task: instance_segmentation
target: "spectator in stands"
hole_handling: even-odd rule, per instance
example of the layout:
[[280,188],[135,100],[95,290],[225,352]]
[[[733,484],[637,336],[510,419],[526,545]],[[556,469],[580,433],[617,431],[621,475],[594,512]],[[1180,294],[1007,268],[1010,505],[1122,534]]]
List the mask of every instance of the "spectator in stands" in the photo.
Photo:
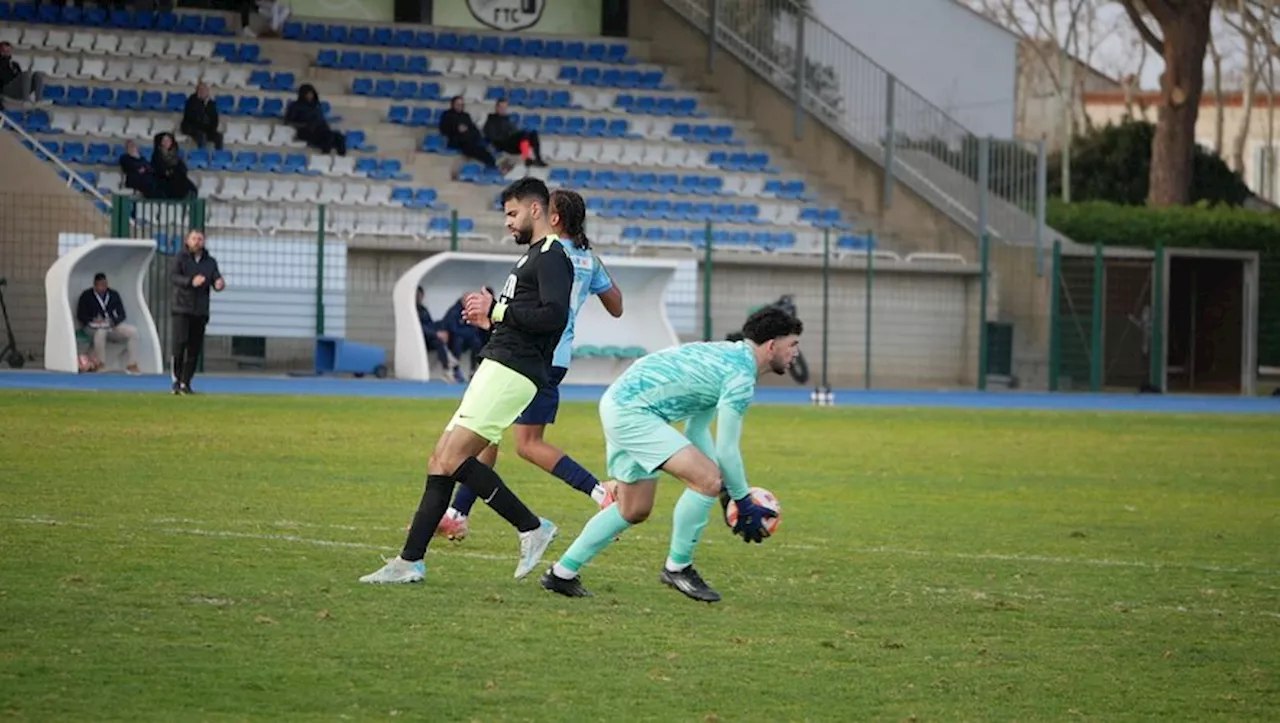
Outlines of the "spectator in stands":
[[[282,0],[239,0],[242,32],[247,37],[261,37],[266,38],[279,37],[285,22],[291,16],[291,6]],[[251,13],[256,8],[258,12],[256,18],[251,19]],[[253,27],[255,19],[259,29],[255,31]]]
[[0,42],[0,96],[22,102],[38,102],[42,97],[45,75],[40,72],[23,71],[20,65],[12,57],[12,45],[7,42]]
[[508,113],[508,102],[504,97],[496,102],[494,112],[487,117],[483,130],[485,138],[498,150],[507,153],[520,155],[526,166],[544,167],[548,165],[542,159],[539,137],[536,131],[522,130],[513,122]]
[[322,105],[313,85],[304,83],[299,89],[297,99],[290,102],[285,114],[285,122],[296,129],[296,138],[303,141],[309,146],[317,149],[324,153],[336,151],[339,156],[346,156],[346,135],[340,132],[332,130],[324,116]]
[[132,140],[127,140],[125,146],[125,152],[120,158],[120,166],[125,178],[125,186],[136,191],[147,199],[163,198],[153,167],[141,154],[137,143]]
[[106,360],[106,342],[124,342],[126,346],[125,371],[131,374],[140,373],[137,363],[138,330],[133,326],[125,323],[126,314],[120,295],[109,287],[106,275],[100,272],[94,275],[93,285],[82,293],[77,304],[77,319],[86,335],[91,339],[95,365],[102,366]]
[[453,377],[458,380],[459,373],[456,359],[452,358],[446,345],[449,337],[447,332],[439,328],[432,318],[424,302],[425,292],[422,287],[418,287],[416,294],[417,311],[426,347],[429,352],[434,352],[443,369],[447,373],[452,373]]
[[486,146],[484,138],[472,118],[465,110],[465,104],[462,96],[456,96],[451,99],[450,109],[442,113],[438,126],[439,132],[446,138],[448,147],[458,150],[465,156],[481,162],[488,168],[498,168],[496,160]]
[[212,142],[216,150],[223,150],[223,136],[219,129],[219,116],[208,85],[202,82],[197,85],[196,91],[187,100],[179,130],[194,141],[197,147],[203,149],[207,142]]
[[[463,318],[463,298],[461,298],[447,311],[438,326],[446,334],[449,351],[457,363],[461,361],[464,352],[470,351],[471,362],[470,367],[472,374],[477,369],[479,362],[478,354],[488,341],[490,332],[468,324]],[[463,381],[461,370],[455,365],[453,374],[456,381]],[[483,288],[493,296],[494,290],[487,286]]]
[[152,165],[156,179],[159,197],[169,199],[183,199],[195,196],[198,191],[189,177],[187,168],[181,156],[180,150],[172,133],[163,132],[156,135],[154,149],[152,155]]

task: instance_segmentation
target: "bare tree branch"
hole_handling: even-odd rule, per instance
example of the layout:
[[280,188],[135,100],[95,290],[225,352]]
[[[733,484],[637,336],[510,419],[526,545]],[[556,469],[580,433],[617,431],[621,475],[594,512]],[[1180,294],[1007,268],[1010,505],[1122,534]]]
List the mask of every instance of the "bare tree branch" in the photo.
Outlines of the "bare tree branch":
[[[1163,57],[1164,51],[1164,43],[1162,39],[1156,36],[1147,24],[1135,0],[1123,0],[1123,6],[1135,28],[1150,47]],[[1144,5],[1149,5],[1152,0],[1148,0]]]

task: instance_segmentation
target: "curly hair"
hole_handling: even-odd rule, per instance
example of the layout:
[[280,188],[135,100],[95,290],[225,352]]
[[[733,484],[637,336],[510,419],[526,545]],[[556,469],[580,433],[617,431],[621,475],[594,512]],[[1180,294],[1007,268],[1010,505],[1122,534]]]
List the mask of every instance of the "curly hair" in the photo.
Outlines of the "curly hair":
[[562,237],[571,239],[576,249],[583,250],[590,249],[591,245],[589,240],[585,233],[586,211],[585,201],[581,195],[571,190],[558,189],[550,193],[551,210],[560,216],[560,225],[559,232]]

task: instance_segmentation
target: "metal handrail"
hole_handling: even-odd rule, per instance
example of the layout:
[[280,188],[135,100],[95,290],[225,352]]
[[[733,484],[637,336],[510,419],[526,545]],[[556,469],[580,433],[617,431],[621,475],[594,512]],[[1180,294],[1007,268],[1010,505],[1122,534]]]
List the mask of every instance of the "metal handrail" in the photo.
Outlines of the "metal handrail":
[[72,188],[78,184],[81,188],[86,190],[96,199],[110,208],[111,204],[111,199],[101,193],[98,188],[90,184],[77,172],[71,168],[46,146],[33,136],[19,123],[6,112],[0,111],[0,129],[9,128],[16,132],[20,137],[32,145],[38,156],[42,155],[45,159],[50,160],[60,169],[68,174],[67,187]]

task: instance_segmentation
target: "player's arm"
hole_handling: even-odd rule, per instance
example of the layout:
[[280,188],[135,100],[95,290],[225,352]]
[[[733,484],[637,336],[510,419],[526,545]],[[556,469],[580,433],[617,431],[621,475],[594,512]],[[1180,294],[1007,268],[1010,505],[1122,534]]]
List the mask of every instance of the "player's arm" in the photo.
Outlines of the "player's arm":
[[538,281],[540,299],[536,305],[516,307],[500,303],[496,304],[491,313],[491,319],[496,322],[507,323],[531,333],[546,334],[565,329],[570,311],[569,300],[573,282],[573,272],[572,267],[562,249],[540,255],[536,262],[537,266],[536,273]]
[[717,462],[717,454],[716,445],[711,433],[710,427],[716,413],[715,408],[699,413],[690,418],[686,424],[685,435],[693,445],[713,462]]
[[723,484],[732,499],[739,500],[750,493],[740,447],[744,408],[741,412],[733,405],[722,404],[719,408],[714,458],[717,462],[721,472]]
[[621,290],[613,281],[601,261],[596,256],[594,269],[589,287],[590,293],[598,297],[608,313],[615,318],[620,318],[623,313],[623,299]]

